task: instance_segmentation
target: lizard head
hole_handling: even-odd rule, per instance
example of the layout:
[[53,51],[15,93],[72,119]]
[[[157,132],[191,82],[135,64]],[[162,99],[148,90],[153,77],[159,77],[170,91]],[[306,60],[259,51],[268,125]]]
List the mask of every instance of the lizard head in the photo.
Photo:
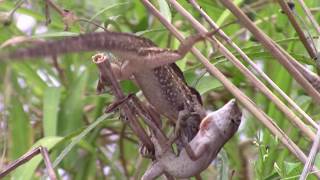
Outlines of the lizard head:
[[221,138],[225,138],[230,139],[237,130],[240,124],[242,115],[241,111],[237,105],[235,99],[232,99],[226,104],[221,108],[213,112],[208,114],[202,121],[200,125],[200,132],[207,135],[208,136],[212,136],[216,134],[217,134],[216,130],[220,132],[218,134],[222,136]]

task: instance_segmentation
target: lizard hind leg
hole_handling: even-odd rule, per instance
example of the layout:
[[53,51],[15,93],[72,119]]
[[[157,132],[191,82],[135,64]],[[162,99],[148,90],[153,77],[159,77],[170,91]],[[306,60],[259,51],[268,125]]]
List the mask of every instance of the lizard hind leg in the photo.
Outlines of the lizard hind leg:
[[144,180],[151,180],[155,179],[164,173],[164,169],[161,163],[159,162],[154,162],[148,170],[146,171],[141,179]]

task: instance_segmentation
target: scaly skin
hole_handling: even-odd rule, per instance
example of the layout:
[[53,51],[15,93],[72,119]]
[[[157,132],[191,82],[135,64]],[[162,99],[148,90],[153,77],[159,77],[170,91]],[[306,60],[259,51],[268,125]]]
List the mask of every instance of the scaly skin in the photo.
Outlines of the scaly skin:
[[165,172],[176,178],[187,178],[199,174],[208,167],[208,166],[216,156],[225,143],[235,134],[240,124],[242,113],[236,104],[235,100],[231,100],[224,106],[220,109],[214,112],[209,114],[202,120],[199,131],[189,144],[189,148],[193,151],[195,157],[190,158],[186,149],[183,149],[177,157],[170,148],[161,146],[158,142],[157,137],[153,136],[152,140],[155,145],[156,155],[156,161],[152,165],[145,173],[142,178],[144,180],[151,180],[165,173]]

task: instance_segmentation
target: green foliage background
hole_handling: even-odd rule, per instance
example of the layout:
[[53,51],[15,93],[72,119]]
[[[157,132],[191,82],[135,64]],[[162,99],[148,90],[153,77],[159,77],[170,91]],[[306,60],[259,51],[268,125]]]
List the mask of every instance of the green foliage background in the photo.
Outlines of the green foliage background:
[[[0,169],[25,153],[31,148],[41,145],[50,149],[51,158],[57,165],[60,176],[70,179],[112,179],[139,178],[151,162],[139,156],[137,139],[120,119],[118,113],[108,116],[102,116],[104,108],[114,100],[110,94],[96,95],[98,72],[96,66],[90,61],[95,52],[81,52],[58,57],[58,63],[63,73],[59,72],[51,58],[41,58],[22,61],[0,62],[0,106],[1,110],[0,133]],[[303,166],[274,136],[248,113],[244,113],[245,117],[237,134],[226,145],[215,162],[201,175],[205,179],[225,179],[233,175],[233,179],[244,179],[246,167],[250,170],[248,174],[255,179],[276,179],[293,177],[301,173]],[[136,0],[131,1],[117,0],[65,1],[57,0],[58,5],[75,13],[78,17],[93,21],[114,31],[134,33],[149,38],[161,47],[177,48],[179,44],[157,20],[148,13],[143,4]],[[267,74],[309,114],[316,120],[320,118],[319,109],[296,83],[282,66],[252,38],[245,39],[244,33],[239,34],[241,27],[237,23],[223,28],[243,50],[264,69]],[[287,51],[301,62],[314,66],[286,17],[280,10],[279,5],[270,0],[257,7],[252,5],[258,1],[237,0],[238,5],[250,9],[249,16],[256,22],[262,22],[257,25],[273,39],[280,43]],[[218,53],[212,51],[211,47],[200,43],[199,47],[236,86],[240,88],[255,102],[307,153],[311,143],[300,134],[299,130],[292,126],[273,104],[256,90],[234,66]],[[232,97],[215,78],[207,75],[202,76],[204,68],[189,54],[177,63],[183,71],[189,84],[195,87],[201,93],[207,109],[212,110],[219,108]],[[36,20],[36,24],[31,30],[30,36],[34,39],[57,39],[67,36],[96,31],[96,27],[84,22],[77,22],[71,26],[68,32],[64,31],[64,25],[60,17],[54,10],[50,9],[52,21],[47,27],[47,33],[35,34],[37,28],[45,24],[44,1],[30,0],[28,4],[18,9],[16,13],[31,16]],[[17,1],[0,1],[0,44],[12,38],[27,35],[15,26],[15,17],[11,22],[7,15],[14,8]],[[167,4],[165,0],[154,0],[153,3],[158,6],[162,14],[187,36],[195,33],[191,25]],[[40,179],[44,173],[44,166],[39,156],[10,174],[6,179]],[[220,25],[233,21],[234,17],[216,1],[201,0],[197,1],[207,13]],[[309,7],[313,8],[315,17],[320,21],[320,1],[316,0],[305,1]],[[185,0],[178,1],[201,22],[208,26],[198,13]],[[139,92],[132,82],[124,81],[122,85],[124,92]],[[31,45],[23,42],[22,45],[3,48],[0,52]],[[304,18],[301,8],[297,6],[296,10]],[[69,151],[68,147],[75,146]],[[313,35],[313,30],[308,28]]]

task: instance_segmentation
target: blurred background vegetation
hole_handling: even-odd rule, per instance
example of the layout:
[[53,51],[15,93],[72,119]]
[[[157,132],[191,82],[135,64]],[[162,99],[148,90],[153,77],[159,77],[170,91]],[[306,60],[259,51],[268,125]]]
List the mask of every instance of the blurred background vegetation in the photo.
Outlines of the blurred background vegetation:
[[[0,170],[10,162],[18,158],[32,148],[41,145],[50,149],[50,157],[56,166],[61,179],[113,179],[140,178],[151,161],[140,157],[138,149],[138,141],[131,131],[119,118],[118,112],[108,117],[102,116],[104,108],[115,99],[109,94],[96,95],[96,88],[98,77],[98,70],[91,61],[91,57],[95,52],[86,53],[83,52],[59,56],[56,62],[53,58],[41,58],[23,61],[0,62],[0,110],[1,114],[0,127]],[[238,132],[227,144],[220,153],[218,157],[201,176],[205,179],[227,179],[231,176],[235,179],[245,179],[250,177],[254,179],[276,179],[293,177],[301,173],[303,166],[274,136],[244,109],[244,119]],[[20,47],[30,46],[33,41],[58,39],[63,37],[102,30],[84,21],[74,21],[66,32],[64,22],[57,12],[50,8],[51,23],[46,26],[45,6],[44,1],[32,0],[22,1],[0,0],[0,51],[5,51]],[[177,48],[179,43],[146,9],[138,0],[82,0],[70,1],[56,0],[55,4],[74,13],[78,18],[96,23],[113,31],[134,33],[149,38],[161,47]],[[251,37],[249,33],[236,24],[232,24],[223,29],[271,78],[284,91],[316,121],[320,118],[319,109],[297,84],[283,67]],[[245,9],[249,16],[260,28],[289,52],[293,56],[313,70],[314,64],[307,54],[285,14],[281,12],[278,4],[270,0],[234,0],[238,5]],[[295,127],[290,124],[279,110],[264,96],[256,90],[236,68],[222,56],[207,46],[200,43],[199,48],[229,79],[255,102],[308,154],[311,142],[304,138]],[[189,84],[197,89],[201,94],[207,109],[212,111],[220,107],[232,97],[216,79],[206,74],[204,69],[190,53],[177,63],[182,70]],[[188,22],[169,6],[165,0],[154,0],[153,2],[165,17],[187,36],[196,33]],[[41,157],[37,157],[10,174],[6,179],[38,179],[42,177],[45,169]],[[219,2],[208,0],[197,1],[219,26],[236,20]],[[305,1],[320,22],[320,1],[316,0]],[[207,26],[202,17],[186,1],[182,0],[180,2],[194,17]],[[124,92],[135,92],[141,95],[135,85],[127,80],[121,83]],[[296,12],[304,18],[301,8],[296,5]],[[312,35],[314,29],[306,27]],[[67,148],[73,146],[72,150]]]

